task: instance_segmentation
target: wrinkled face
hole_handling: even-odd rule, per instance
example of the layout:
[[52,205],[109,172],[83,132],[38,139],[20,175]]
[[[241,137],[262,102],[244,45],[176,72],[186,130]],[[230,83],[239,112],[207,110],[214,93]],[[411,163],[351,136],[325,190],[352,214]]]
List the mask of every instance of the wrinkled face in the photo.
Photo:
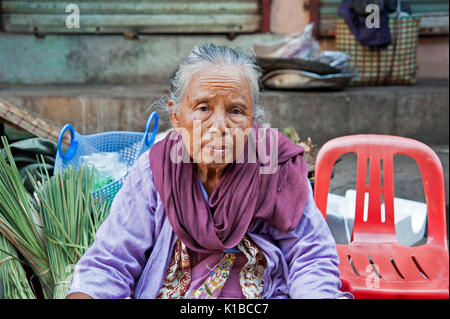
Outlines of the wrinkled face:
[[[253,114],[251,89],[247,79],[241,68],[235,67],[211,66],[196,72],[192,78],[187,91],[182,101],[178,112],[170,115],[173,127],[182,134],[184,144],[194,162],[212,168],[218,168],[223,167],[235,160],[243,150],[246,139],[253,124]],[[169,101],[169,106],[173,106],[173,101]]]

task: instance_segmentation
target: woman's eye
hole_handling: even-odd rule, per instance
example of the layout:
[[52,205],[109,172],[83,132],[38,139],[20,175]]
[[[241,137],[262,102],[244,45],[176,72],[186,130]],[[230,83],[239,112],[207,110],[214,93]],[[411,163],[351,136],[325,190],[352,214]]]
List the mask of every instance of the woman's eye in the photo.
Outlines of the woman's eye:
[[235,108],[231,110],[231,113],[237,115],[241,114],[242,113],[240,109],[236,108]]
[[202,106],[197,109],[200,110],[202,112],[206,112],[208,109],[208,107],[206,106]]

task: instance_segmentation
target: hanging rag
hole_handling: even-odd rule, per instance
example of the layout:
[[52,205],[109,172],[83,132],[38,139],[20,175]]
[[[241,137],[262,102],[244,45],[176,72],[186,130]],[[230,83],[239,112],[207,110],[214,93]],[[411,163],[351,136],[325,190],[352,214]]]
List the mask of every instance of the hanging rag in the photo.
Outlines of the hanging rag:
[[[384,48],[391,44],[391,35],[389,25],[388,11],[375,0],[370,1],[358,0],[342,0],[339,6],[338,11],[339,15],[344,19],[349,29],[358,41],[362,44],[372,48]],[[361,7],[361,3],[365,7],[369,4],[379,5],[380,9],[379,14],[380,23],[379,28],[368,28],[366,24],[367,15],[359,15],[355,12],[355,8]],[[356,10],[361,14],[362,14],[361,10]],[[360,2],[359,4],[354,2]]]

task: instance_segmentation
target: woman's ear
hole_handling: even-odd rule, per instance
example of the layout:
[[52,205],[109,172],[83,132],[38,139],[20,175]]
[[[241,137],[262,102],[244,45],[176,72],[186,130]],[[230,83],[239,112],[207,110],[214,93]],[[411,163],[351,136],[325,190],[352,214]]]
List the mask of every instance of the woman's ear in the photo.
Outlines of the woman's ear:
[[173,127],[178,133],[180,129],[179,112],[174,110],[176,106],[175,102],[173,100],[169,100],[167,103],[167,105],[169,112],[170,121]]

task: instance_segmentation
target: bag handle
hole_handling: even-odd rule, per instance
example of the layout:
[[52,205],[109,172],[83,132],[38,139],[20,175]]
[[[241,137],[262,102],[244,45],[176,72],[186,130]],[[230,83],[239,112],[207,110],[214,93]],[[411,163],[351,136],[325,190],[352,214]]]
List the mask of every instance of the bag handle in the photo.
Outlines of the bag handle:
[[[152,112],[149,117],[146,124],[145,128],[144,139],[145,143],[150,147],[152,146],[155,140],[158,128],[159,117],[158,116],[157,112]],[[153,129],[150,135],[149,132],[152,122],[154,122]]]
[[[398,0],[397,3],[396,16],[394,20],[393,26],[395,31],[390,33],[394,36],[392,36],[392,53],[390,67],[388,72],[386,76],[383,78],[382,85],[385,84],[391,79],[393,71],[394,63],[396,52],[397,45],[398,31],[398,24],[400,16],[401,8],[401,0]],[[380,54],[379,51],[378,54]],[[380,63],[380,58],[379,61]]]
[[[77,150],[79,142],[75,140],[74,135],[75,137],[75,132],[73,127],[71,124],[67,124],[65,125],[64,125],[60,132],[57,142],[57,151],[61,158],[65,160],[71,160],[74,156]],[[62,153],[61,146],[64,135],[67,130],[69,130],[70,134],[70,139],[71,141],[68,149],[66,153]]]

